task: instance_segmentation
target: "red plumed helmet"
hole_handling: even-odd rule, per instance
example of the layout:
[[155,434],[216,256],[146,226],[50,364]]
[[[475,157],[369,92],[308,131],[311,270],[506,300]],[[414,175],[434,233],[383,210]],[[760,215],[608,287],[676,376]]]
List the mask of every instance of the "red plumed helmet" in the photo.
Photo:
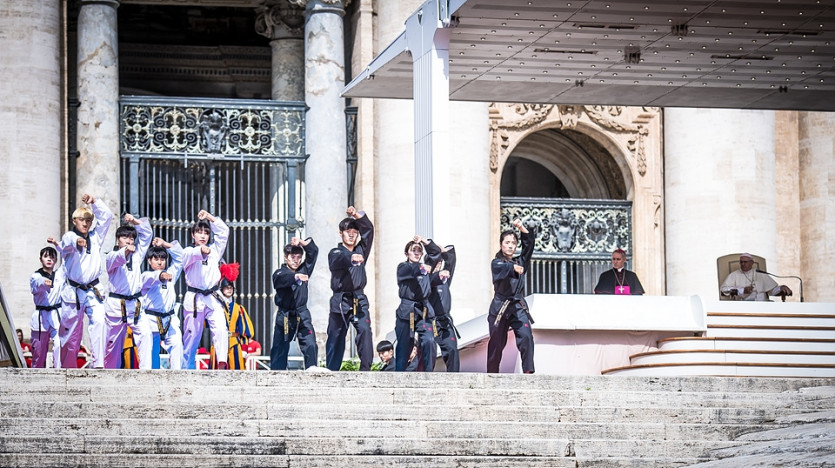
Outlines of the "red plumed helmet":
[[234,287],[234,283],[237,279],[239,275],[240,269],[240,264],[236,262],[237,263],[228,263],[220,265],[219,267],[221,275],[220,287],[222,288],[231,285]]

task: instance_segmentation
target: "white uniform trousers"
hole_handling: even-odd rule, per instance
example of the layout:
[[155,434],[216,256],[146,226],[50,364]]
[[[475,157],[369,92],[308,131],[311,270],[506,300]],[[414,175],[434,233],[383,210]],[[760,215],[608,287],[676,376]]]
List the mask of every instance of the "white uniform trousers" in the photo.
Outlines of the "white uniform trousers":
[[[164,339],[160,338],[160,346],[169,354],[169,369],[174,370],[179,370],[183,368],[183,336],[181,330],[181,322],[176,312],[170,316],[170,322]],[[160,335],[158,317],[144,311],[140,320],[147,322],[154,339]]]
[[61,348],[58,332],[59,323],[57,310],[42,310],[36,312],[39,316],[40,329],[31,329],[32,359],[32,368],[45,368],[49,349],[50,340],[52,340],[53,368],[61,368],[60,352]]
[[90,339],[90,353],[92,357],[91,365],[95,368],[104,368],[105,346],[105,305],[99,301],[95,293],[91,290],[86,291],[78,289],[76,292],[80,308],[76,306],[75,302],[62,302],[59,335],[61,347],[60,361],[64,367],[75,368],[77,364],[77,359],[83,336],[83,316],[86,315],[88,319],[88,331]]
[[139,362],[139,369],[151,369],[152,363],[152,350],[153,346],[151,330],[146,321],[140,317],[135,321],[138,299],[125,300],[126,321],[123,321],[122,308],[122,299],[110,297],[106,300],[106,342],[105,369],[116,369],[120,368],[125,337],[127,327],[131,328]]
[[[188,292],[184,298],[183,307],[183,345],[184,351],[183,368],[190,369],[195,369],[195,361],[196,353],[204,328],[204,320],[208,323],[212,338],[212,343],[216,350],[229,350],[228,342],[229,338],[224,306],[212,295],[204,296],[198,293],[196,302],[197,308],[196,318],[194,311],[194,292]],[[228,352],[217,352],[217,363],[228,361]]]

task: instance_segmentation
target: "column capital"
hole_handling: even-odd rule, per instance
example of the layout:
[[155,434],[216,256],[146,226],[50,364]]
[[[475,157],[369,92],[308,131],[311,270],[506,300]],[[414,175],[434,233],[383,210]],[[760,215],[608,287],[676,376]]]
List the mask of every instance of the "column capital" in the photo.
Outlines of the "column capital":
[[344,16],[345,10],[351,2],[351,0],[288,0],[301,7],[305,7],[308,14],[311,14],[325,12],[336,13]]
[[258,8],[256,17],[255,28],[257,33],[272,40],[290,38],[295,38],[302,39],[304,28],[305,16],[304,5],[299,5],[299,0],[279,0],[275,5]]
[[120,6],[120,0],[79,0],[79,6],[82,7],[88,5],[104,5],[113,7],[115,9]]

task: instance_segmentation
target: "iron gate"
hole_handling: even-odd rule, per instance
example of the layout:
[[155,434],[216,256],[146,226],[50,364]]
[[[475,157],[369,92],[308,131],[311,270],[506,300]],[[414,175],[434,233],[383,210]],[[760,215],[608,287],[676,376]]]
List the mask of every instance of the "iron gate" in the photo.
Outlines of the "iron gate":
[[[199,210],[204,209],[224,220],[231,229],[224,260],[241,263],[241,273],[236,285],[236,298],[249,312],[254,322],[256,338],[267,354],[271,344],[274,307],[271,273],[281,265],[283,247],[292,236],[303,236],[304,220],[304,122],[306,107],[304,103],[292,102],[143,97],[123,96],[120,100],[120,146],[122,186],[122,211],[150,218],[155,234],[169,241],[177,239],[184,246],[191,243],[189,231]],[[186,284],[182,279],[177,285],[181,300]]]
[[518,218],[539,227],[530,273],[527,277],[526,294],[540,293],[555,294],[591,294],[601,272],[611,268],[611,252],[619,247],[627,250],[627,260],[631,260],[632,228],[631,201],[579,199],[554,199],[511,197],[501,197],[501,230],[509,229],[513,220]]

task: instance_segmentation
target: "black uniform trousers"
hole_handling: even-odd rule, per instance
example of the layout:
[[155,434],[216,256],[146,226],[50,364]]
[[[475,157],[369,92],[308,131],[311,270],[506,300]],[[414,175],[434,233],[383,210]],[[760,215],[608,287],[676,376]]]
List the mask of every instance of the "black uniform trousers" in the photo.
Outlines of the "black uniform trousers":
[[498,309],[492,307],[488,315],[489,337],[487,352],[487,373],[498,373],[503,351],[507,342],[507,334],[509,329],[513,329],[515,335],[517,348],[521,356],[523,373],[534,373],[534,342],[529,318],[519,301],[512,301],[507,307],[499,323],[495,325]]
[[436,321],[437,334],[435,340],[441,350],[442,357],[444,361],[447,372],[459,372],[460,368],[460,363],[456,332],[451,318],[447,316],[437,316]]
[[[423,371],[430,372],[434,371],[436,355],[436,346],[434,336],[434,329],[430,320],[423,320],[422,317],[415,312],[414,332],[412,330],[409,318],[403,319],[397,317],[395,327],[396,340],[395,355],[395,371],[404,371],[408,369],[409,359],[413,346],[417,345],[417,354],[415,358],[417,361],[417,371]],[[418,339],[417,343],[415,343],[414,333],[417,331]]]
[[270,354],[271,360],[270,364],[271,370],[286,370],[287,368],[290,345],[293,339],[297,338],[306,369],[317,364],[318,348],[314,329],[312,325],[312,320],[309,310],[305,309],[298,312],[294,311],[278,311],[274,327],[273,338]]
[[[333,371],[338,371],[342,364],[345,348],[345,340],[349,325],[353,325],[357,333],[355,341],[360,361],[360,371],[369,371],[374,357],[368,300],[364,294],[355,295],[358,301],[355,315],[352,307],[347,305],[342,308],[343,312],[330,312],[326,345],[326,367]],[[353,296],[347,295],[343,297],[353,301]]]

